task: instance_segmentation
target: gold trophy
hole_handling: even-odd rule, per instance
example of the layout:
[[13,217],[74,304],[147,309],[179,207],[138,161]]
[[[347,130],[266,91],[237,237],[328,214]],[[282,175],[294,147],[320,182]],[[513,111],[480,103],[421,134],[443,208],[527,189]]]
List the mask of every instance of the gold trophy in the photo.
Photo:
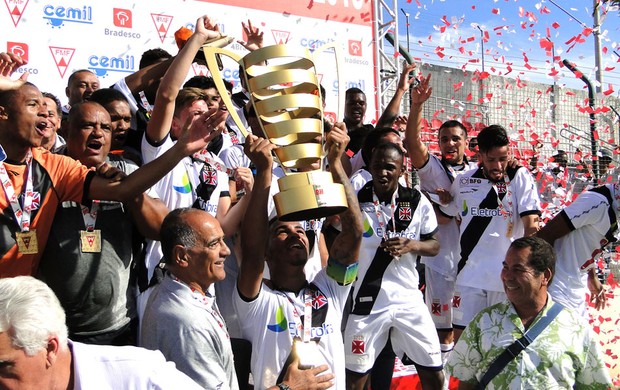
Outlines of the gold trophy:
[[[347,203],[343,185],[334,182],[331,173],[323,170],[323,114],[319,83],[316,75],[315,66],[309,51],[305,48],[295,48],[284,45],[268,46],[252,52],[243,57],[222,48],[205,45],[203,50],[207,64],[222,98],[228,107],[234,107],[220,75],[221,63],[220,55],[225,55],[238,62],[242,70],[240,77],[243,77],[262,130],[270,142],[278,146],[275,150],[276,156],[286,175],[278,180],[280,192],[273,197],[279,219],[285,221],[291,221],[316,219],[343,212],[347,207]],[[246,137],[248,132],[235,110],[228,110],[234,121]],[[319,169],[303,172],[291,171],[318,161]],[[334,49],[338,59],[338,52],[334,44]]]

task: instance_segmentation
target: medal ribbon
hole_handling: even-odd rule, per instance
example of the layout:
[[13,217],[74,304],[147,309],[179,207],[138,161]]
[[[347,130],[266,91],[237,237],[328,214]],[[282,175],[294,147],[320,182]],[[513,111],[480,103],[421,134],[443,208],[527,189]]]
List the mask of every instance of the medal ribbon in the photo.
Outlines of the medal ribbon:
[[33,196],[32,162],[32,152],[29,150],[26,157],[26,171],[25,169],[26,182],[24,191],[23,210],[19,202],[18,197],[6,170],[4,162],[0,162],[0,180],[6,196],[12,208],[17,223],[21,232],[28,232],[30,229],[30,224]]
[[[373,188],[372,192],[373,198],[373,202],[380,229],[382,230],[383,239],[388,239],[387,230],[387,225],[389,220],[382,211],[381,204]],[[395,214],[397,191],[394,191],[390,204],[391,213],[391,217],[393,224],[393,231],[396,231],[394,214]]]
[[492,186],[497,195],[498,208],[504,219],[512,219],[513,211],[512,191],[510,185],[511,183],[507,176],[504,176],[504,180],[506,187],[506,192],[504,197],[507,201],[508,207],[505,207],[502,201],[499,196],[499,190],[496,184],[492,182]]
[[86,231],[90,232],[94,231],[96,223],[97,215],[99,207],[99,201],[93,201],[90,210],[88,207],[81,205],[82,214]]
[[208,155],[211,153],[204,149],[202,150],[193,154],[192,158],[194,159],[210,165],[215,169],[222,172],[226,173],[228,177],[232,177],[234,171],[226,167]]
[[[302,326],[303,326],[302,341],[307,342],[311,341],[312,315],[312,290],[306,287],[304,294],[304,320]],[[294,318],[296,325],[301,322],[300,314],[296,307],[295,303],[286,293],[282,291],[277,291],[281,294],[289,301],[293,308]]]

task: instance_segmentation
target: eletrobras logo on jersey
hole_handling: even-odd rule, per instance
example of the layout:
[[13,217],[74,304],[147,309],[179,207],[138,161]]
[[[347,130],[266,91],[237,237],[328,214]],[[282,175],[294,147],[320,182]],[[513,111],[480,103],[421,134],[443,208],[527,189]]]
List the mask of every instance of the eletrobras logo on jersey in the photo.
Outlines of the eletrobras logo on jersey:
[[5,0],[5,3],[10,16],[13,22],[15,27],[18,25],[24,12],[29,0]]
[[92,71],[99,77],[106,77],[109,71],[116,72],[133,73],[135,70],[135,59],[133,55],[126,55],[117,57],[104,55],[91,55],[88,60],[88,69]]
[[133,17],[131,9],[113,8],[112,11],[112,17],[113,25],[118,28],[110,28],[106,27],[104,30],[104,35],[122,38],[138,39],[142,38],[140,32],[134,31],[132,30],[133,22]]
[[92,6],[86,5],[79,7],[69,7],[62,5],[56,5],[48,4],[43,7],[43,19],[47,19],[49,24],[53,27],[63,27],[65,22],[79,24],[93,24],[93,11]]

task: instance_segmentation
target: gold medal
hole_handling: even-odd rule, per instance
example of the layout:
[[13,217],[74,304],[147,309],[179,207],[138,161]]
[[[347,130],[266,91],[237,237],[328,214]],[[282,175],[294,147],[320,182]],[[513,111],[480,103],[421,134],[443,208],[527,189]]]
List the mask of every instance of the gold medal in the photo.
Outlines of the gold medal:
[[97,253],[101,252],[101,230],[86,231],[82,230],[80,231],[81,241],[81,249],[83,253]]
[[19,253],[24,254],[38,254],[38,243],[36,234],[36,230],[30,230],[25,232],[16,232],[16,239]]
[[513,225],[512,221],[509,221],[507,224],[507,226],[506,237],[511,238],[513,234]]

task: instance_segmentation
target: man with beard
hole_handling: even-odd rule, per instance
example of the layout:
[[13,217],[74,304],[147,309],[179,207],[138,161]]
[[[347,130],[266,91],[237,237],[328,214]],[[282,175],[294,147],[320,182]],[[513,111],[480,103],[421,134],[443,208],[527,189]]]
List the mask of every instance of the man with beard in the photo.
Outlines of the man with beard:
[[[417,171],[420,178],[421,189],[433,197],[450,187],[459,173],[465,172],[478,168],[477,164],[468,161],[465,152],[467,145],[467,130],[464,125],[454,119],[443,123],[438,130],[438,144],[441,151],[441,158],[431,154],[421,138],[421,127],[423,104],[431,96],[432,90],[430,86],[431,75],[427,77],[420,76],[420,81],[411,91],[411,107],[406,130],[405,141],[413,166]],[[438,233],[441,252],[437,256],[429,257],[423,256],[421,260],[425,265],[426,303],[430,311],[440,339],[443,361],[453,348],[452,307],[459,255],[459,229],[456,219],[443,216],[439,210],[439,203],[433,202],[439,223]],[[411,65],[403,71],[401,78],[407,78],[409,73],[415,66]],[[415,79],[409,77],[409,84]]]
[[[267,140],[250,135],[246,139],[246,149],[257,169],[255,185],[251,195],[246,195],[250,200],[242,225],[242,249],[244,254],[240,267],[234,304],[238,314],[244,337],[252,342],[252,372],[256,387],[262,389],[278,384],[282,390],[289,387],[281,385],[286,368],[299,356],[303,365],[319,366],[326,363],[335,377],[335,389],[343,389],[345,384],[344,353],[340,328],[343,308],[356,274],[362,229],[362,219],[358,204],[341,162],[348,140],[346,129],[342,123],[337,123],[327,136],[328,162],[335,182],[344,185],[349,210],[339,214],[343,226],[347,227],[335,239],[331,249],[327,267],[321,270],[312,280],[308,280],[303,270],[309,255],[309,238],[300,222],[286,222],[275,219],[269,224],[267,206],[272,177],[273,160],[270,152],[276,147]],[[264,264],[269,266],[270,279],[263,280]]]
[[476,313],[485,308],[502,301],[506,298],[500,278],[501,262],[497,256],[505,253],[512,241],[518,237],[529,236],[537,232],[540,213],[540,202],[535,182],[529,171],[524,167],[512,168],[508,166],[510,155],[509,139],[505,129],[498,125],[492,125],[483,129],[478,135],[480,167],[458,175],[452,184],[450,192],[453,199],[449,205],[441,207],[442,211],[448,215],[460,218],[460,257],[457,268],[457,276],[453,301],[453,317],[454,335],[456,340]]

